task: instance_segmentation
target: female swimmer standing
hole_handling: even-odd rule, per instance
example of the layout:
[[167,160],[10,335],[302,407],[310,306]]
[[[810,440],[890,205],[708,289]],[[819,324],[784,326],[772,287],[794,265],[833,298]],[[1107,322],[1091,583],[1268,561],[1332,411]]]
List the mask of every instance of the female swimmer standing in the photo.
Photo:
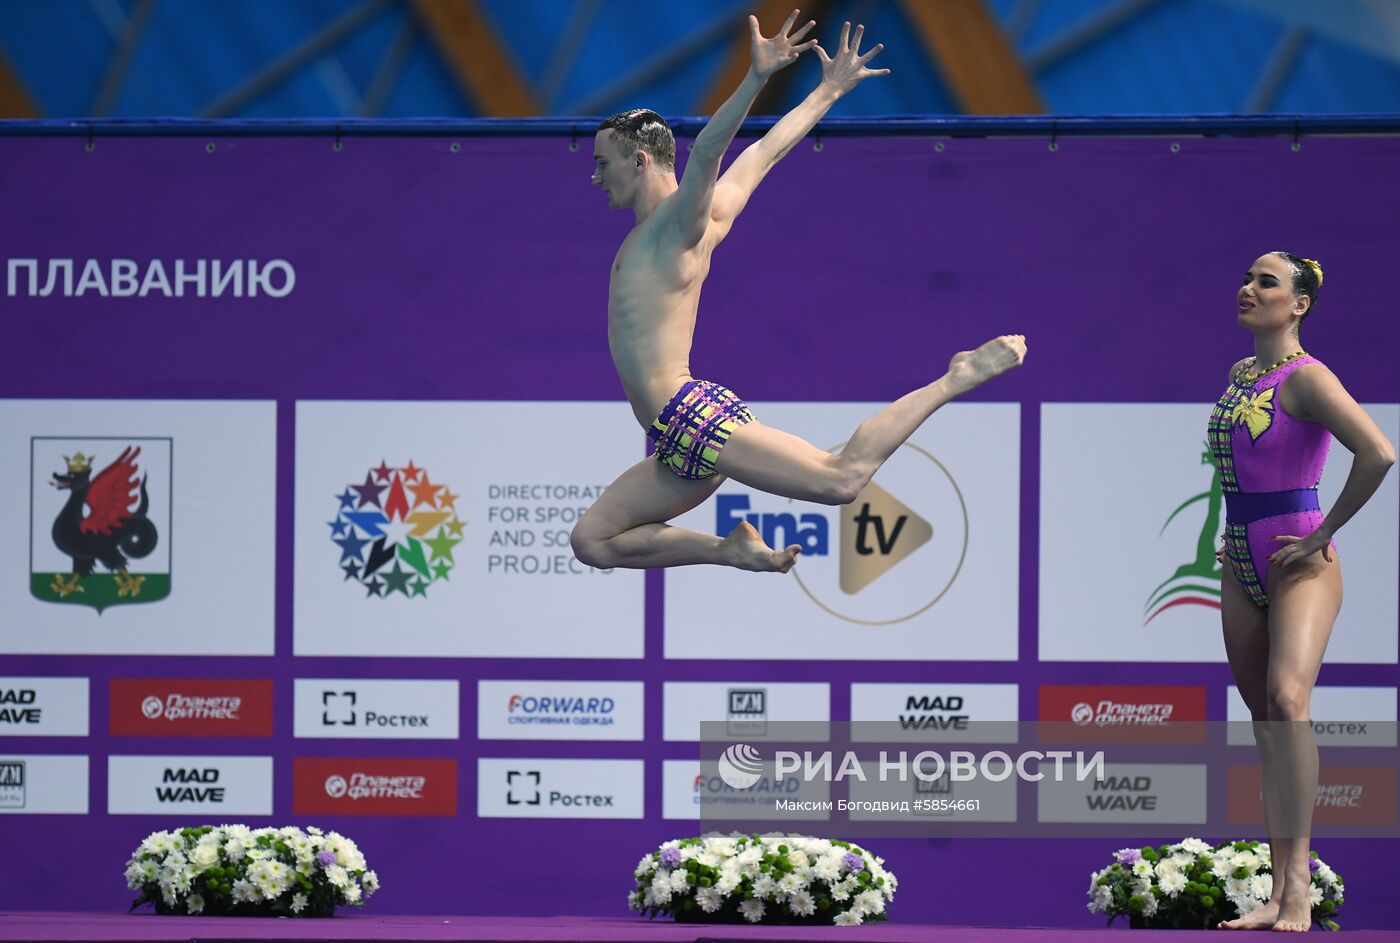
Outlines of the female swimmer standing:
[[[1253,334],[1255,354],[1232,367],[1229,386],[1210,416],[1209,437],[1226,499],[1221,608],[1225,646],[1235,682],[1250,712],[1261,761],[1265,820],[1269,835],[1273,877],[1271,900],[1221,928],[1307,931],[1311,920],[1309,842],[1318,778],[1318,753],[1309,718],[1310,697],[1343,595],[1339,560],[1331,538],[1373,494],[1396,459],[1392,444],[1328,368],[1302,350],[1298,331],[1315,303],[1324,276],[1320,264],[1285,252],[1269,252],[1253,262],[1238,293],[1238,322]],[[1355,455],[1341,496],[1324,517],[1319,507],[1317,488],[1332,436]]]

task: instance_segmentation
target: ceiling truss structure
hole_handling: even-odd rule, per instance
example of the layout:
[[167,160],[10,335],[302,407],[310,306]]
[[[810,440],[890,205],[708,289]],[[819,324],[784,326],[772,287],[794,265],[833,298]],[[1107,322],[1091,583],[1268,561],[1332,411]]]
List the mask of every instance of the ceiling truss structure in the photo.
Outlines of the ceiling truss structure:
[[[557,0],[562,26],[533,82],[487,11],[492,0],[347,0],[345,7],[274,59],[254,65],[243,77],[194,111],[195,117],[233,118],[335,53],[339,47],[387,16],[396,20],[381,55],[362,92],[339,98],[348,115],[374,117],[383,114],[417,45],[426,36],[468,113],[484,117],[605,114],[643,96],[647,89],[719,51],[722,63],[694,101],[693,114],[712,114],[739,83],[748,65],[748,35],[743,13],[753,9],[766,31],[784,21],[794,0],[706,2],[701,8],[714,14],[638,63],[625,62],[609,75],[595,75],[590,92],[566,95],[569,79],[613,0]],[[1174,5],[1179,0],[1107,0],[1094,12],[1027,46],[1023,41],[1050,7],[1041,0],[1014,0],[1000,20],[984,0],[806,0],[804,15],[822,22],[834,14],[868,18],[896,11],[907,27],[912,54],[920,54],[964,115],[1041,114],[1048,109],[1036,77],[1107,40],[1117,31]],[[1222,5],[1277,19],[1284,32],[1237,109],[1257,113],[1273,109],[1316,34],[1369,52],[1391,34],[1400,39],[1400,10],[1379,0],[1339,0],[1324,24],[1312,0],[1214,0]],[[115,113],[159,6],[168,16],[170,0],[88,0],[87,8],[111,43],[111,51],[86,116],[101,117]],[[0,117],[41,117],[41,110],[23,77],[0,52]],[[783,108],[795,70],[784,70],[767,85],[751,111],[769,115]],[[1400,62],[1393,49],[1383,60]]]

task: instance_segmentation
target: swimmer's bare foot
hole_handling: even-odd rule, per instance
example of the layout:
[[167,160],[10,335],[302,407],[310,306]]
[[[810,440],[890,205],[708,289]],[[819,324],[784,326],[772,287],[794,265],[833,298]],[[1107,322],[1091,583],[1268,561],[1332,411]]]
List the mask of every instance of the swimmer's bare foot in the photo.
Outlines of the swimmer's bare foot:
[[786,573],[792,568],[801,549],[800,545],[790,545],[780,551],[775,551],[766,544],[756,529],[745,520],[739,523],[722,542],[721,549],[726,564],[741,569],[759,572],[775,572]]
[[950,361],[948,375],[959,393],[967,392],[995,377],[1017,367],[1023,362],[1026,352],[1026,343],[1023,335],[1003,335],[985,343],[973,351],[964,351],[957,354]]
[[[1290,893],[1295,883],[1291,879],[1282,897],[1278,920],[1273,924],[1272,929],[1279,932],[1307,932],[1311,926],[1311,904],[1306,891],[1301,894]],[[1308,888],[1310,882],[1305,878],[1297,882],[1299,887]]]
[[1268,930],[1273,928],[1278,921],[1279,909],[1278,903],[1271,900],[1249,913],[1233,920],[1219,922],[1217,929],[1236,930]]

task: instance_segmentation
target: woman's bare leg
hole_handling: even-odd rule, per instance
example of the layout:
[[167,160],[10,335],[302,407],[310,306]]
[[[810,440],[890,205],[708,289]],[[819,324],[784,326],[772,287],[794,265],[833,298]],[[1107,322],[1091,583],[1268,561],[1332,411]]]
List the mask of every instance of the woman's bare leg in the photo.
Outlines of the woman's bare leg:
[[[1237,582],[1227,562],[1222,575],[1221,614],[1226,653],[1236,685],[1251,715],[1254,735],[1260,757],[1265,825],[1272,851],[1276,851],[1278,838],[1273,824],[1277,817],[1275,805],[1277,794],[1271,787],[1272,747],[1268,717],[1267,679],[1270,647],[1269,640],[1268,611],[1255,605]],[[1270,901],[1249,914],[1218,924],[1222,929],[1267,930],[1277,921],[1284,877],[1277,872]]]
[[1318,751],[1309,716],[1310,698],[1343,596],[1339,564],[1316,555],[1285,570],[1270,569],[1268,703],[1275,757],[1272,787],[1279,793],[1277,830],[1283,847],[1272,849],[1275,880],[1285,876],[1276,930],[1306,930],[1311,924],[1309,843],[1318,782]]

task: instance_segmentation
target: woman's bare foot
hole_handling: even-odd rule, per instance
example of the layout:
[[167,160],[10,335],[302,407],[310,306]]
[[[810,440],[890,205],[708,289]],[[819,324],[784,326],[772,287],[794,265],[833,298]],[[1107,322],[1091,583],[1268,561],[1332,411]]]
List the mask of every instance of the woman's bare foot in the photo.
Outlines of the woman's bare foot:
[[985,343],[973,351],[964,351],[957,354],[950,361],[948,375],[959,392],[967,392],[995,377],[1018,366],[1023,362],[1026,352],[1024,335],[1003,335]]
[[1236,930],[1268,930],[1273,928],[1278,921],[1279,909],[1278,903],[1271,900],[1253,911],[1234,920],[1219,922],[1217,929]]
[[1290,893],[1296,879],[1298,887],[1309,888],[1310,884],[1307,878],[1291,879],[1280,901],[1279,919],[1273,924],[1272,930],[1283,932],[1307,932],[1311,925],[1311,905],[1307,889],[1300,894]]
[[721,550],[726,564],[741,569],[760,572],[775,572],[786,573],[792,568],[801,549],[800,545],[790,545],[780,551],[775,551],[766,544],[756,529],[746,521],[738,524],[722,542]]

